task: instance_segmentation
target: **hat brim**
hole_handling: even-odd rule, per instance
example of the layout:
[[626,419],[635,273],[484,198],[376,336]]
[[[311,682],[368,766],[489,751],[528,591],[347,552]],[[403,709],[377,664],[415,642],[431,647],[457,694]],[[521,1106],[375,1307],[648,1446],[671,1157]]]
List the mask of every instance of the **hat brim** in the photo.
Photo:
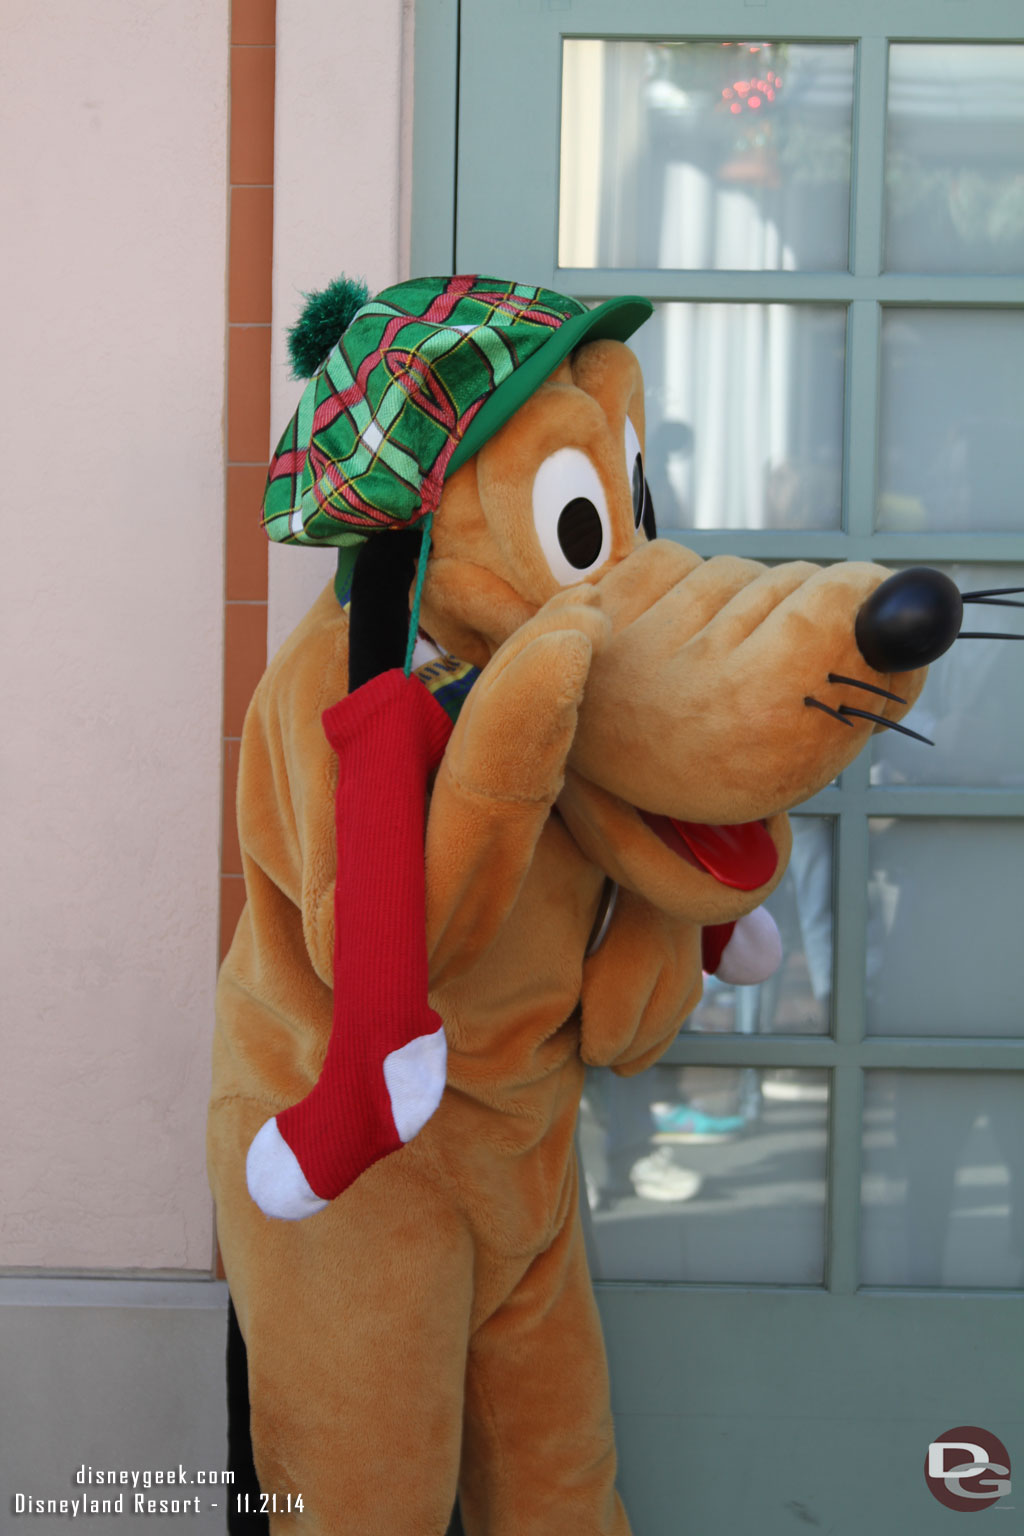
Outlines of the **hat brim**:
[[653,304],[646,298],[635,296],[617,296],[581,314],[571,317],[555,330],[548,341],[515,369],[509,377],[489,395],[477,412],[446,466],[446,477],[451,475],[484,445],[536,391],[574,349],[586,340],[611,339],[625,342],[653,313]]

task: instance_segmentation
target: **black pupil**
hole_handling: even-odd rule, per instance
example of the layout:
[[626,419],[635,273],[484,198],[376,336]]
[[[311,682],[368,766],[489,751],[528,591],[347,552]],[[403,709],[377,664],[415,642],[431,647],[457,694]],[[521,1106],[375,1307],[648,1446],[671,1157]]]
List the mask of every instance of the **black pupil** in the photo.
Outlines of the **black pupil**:
[[631,491],[635,525],[639,527],[641,523],[644,499],[644,476],[641,455],[637,454],[634,460],[632,475]]
[[603,529],[599,513],[593,502],[584,497],[577,497],[566,504],[559,515],[557,533],[559,544],[567,560],[574,568],[582,570],[591,567],[599,557],[603,542]]

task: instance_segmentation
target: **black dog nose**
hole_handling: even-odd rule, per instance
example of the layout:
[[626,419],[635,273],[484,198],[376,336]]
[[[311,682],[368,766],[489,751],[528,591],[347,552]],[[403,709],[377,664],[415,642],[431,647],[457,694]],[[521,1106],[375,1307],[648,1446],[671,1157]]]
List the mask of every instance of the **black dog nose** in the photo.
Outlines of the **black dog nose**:
[[914,567],[895,574],[882,583],[860,608],[855,621],[855,638],[860,653],[872,668],[881,673],[909,671],[931,663],[949,649],[959,634],[963,613],[962,596],[953,582],[939,571],[926,567]]

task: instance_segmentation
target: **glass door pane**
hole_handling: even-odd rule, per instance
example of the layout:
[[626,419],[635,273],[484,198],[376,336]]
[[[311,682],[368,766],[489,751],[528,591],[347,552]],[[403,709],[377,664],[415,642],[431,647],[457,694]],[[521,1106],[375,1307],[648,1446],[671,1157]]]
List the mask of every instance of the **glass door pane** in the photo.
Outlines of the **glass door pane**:
[[926,272],[1021,273],[1024,266],[1024,46],[1009,44],[895,43],[890,46],[886,171],[886,266],[893,271]]
[[864,1284],[960,1287],[1019,1287],[1024,1285],[1024,1075],[1017,1073],[879,1072],[866,1073],[863,1151],[862,1216],[862,1280]]
[[559,242],[558,263],[565,267],[767,270],[838,270],[847,268],[854,61],[853,45],[828,43],[617,41],[571,38],[563,44]]
[[589,1073],[580,1129],[580,1149],[591,1215],[596,1279],[821,1285],[824,1271],[828,1074],[822,1071],[703,1067],[656,1067],[633,1078],[621,1079],[603,1071]]
[[646,462],[659,529],[839,529],[842,520],[843,440],[846,310],[836,305],[665,303],[630,341],[644,371],[647,420]]
[[1021,487],[1024,480],[1024,436],[1019,429],[1024,416],[1024,310],[1002,309],[887,308],[882,321],[878,525],[881,530],[919,533],[958,530],[994,532],[1021,528]]
[[1024,946],[1021,942],[1021,913],[1024,908],[1024,822],[973,817],[936,819],[908,817],[870,819],[869,911],[866,966],[868,1033],[890,1035],[1017,1037],[1024,1035]]

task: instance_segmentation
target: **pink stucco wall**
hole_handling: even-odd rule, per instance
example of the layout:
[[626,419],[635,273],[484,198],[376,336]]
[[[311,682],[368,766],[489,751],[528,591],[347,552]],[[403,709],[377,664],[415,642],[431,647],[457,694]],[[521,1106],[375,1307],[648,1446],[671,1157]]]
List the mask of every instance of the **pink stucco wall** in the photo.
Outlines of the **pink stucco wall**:
[[[301,306],[303,292],[321,286],[341,273],[364,278],[373,292],[408,275],[413,79],[413,0],[379,0],[371,7],[359,0],[277,0],[277,82],[275,128],[275,205],[271,431],[280,433],[293,411],[302,387],[289,377],[285,338]],[[270,547],[268,654],[273,653],[333,574],[335,559],[330,553],[294,547]],[[329,166],[316,156],[317,146],[333,146]]]
[[0,570],[5,696],[0,832],[6,881],[1,923],[4,1154],[0,1161],[0,1266],[209,1271],[213,1230],[203,1162],[203,1131],[216,957],[221,694],[228,0],[6,0],[0,59],[0,185],[4,216],[3,334],[4,548]]

